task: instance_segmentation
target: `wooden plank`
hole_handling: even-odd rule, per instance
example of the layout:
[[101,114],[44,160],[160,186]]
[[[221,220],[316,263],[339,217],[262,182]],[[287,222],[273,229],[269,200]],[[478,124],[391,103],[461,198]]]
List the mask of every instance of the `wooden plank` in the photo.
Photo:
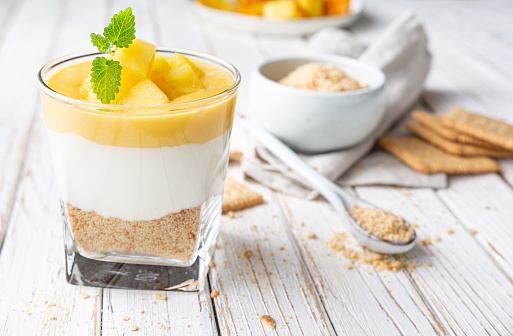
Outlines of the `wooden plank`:
[[[0,49],[0,59],[9,58],[8,81],[2,76],[0,83],[8,96],[2,99],[9,107],[0,122],[7,131],[0,131],[1,143],[9,147],[10,152],[17,151],[16,156],[7,152],[0,153],[6,166],[14,170],[21,162],[25,145],[22,135],[27,136],[35,113],[36,119],[29,146],[29,154],[21,180],[4,246],[0,255],[0,334],[5,335],[29,334],[34,335],[100,335],[101,325],[101,290],[71,286],[66,283],[63,253],[62,224],[52,165],[40,103],[37,98],[35,76],[38,69],[51,58],[79,50],[89,43],[89,30],[102,10],[101,2],[84,4],[80,1],[70,1],[64,6],[58,1],[45,2],[27,1],[21,5],[18,16],[13,22],[1,48],[12,48],[19,53],[8,52],[4,49]],[[18,181],[10,175],[11,182]],[[5,186],[0,192],[6,192]]]
[[[23,180],[20,186],[4,246],[0,255],[0,335],[100,335],[101,307],[101,289],[72,286],[65,281],[62,229],[62,222],[57,192],[55,187],[49,149],[43,123],[40,118],[32,136],[30,146],[31,150],[23,174]],[[90,297],[82,298],[86,293]]]
[[[286,214],[290,228],[299,247],[336,331],[339,335],[429,335],[446,333],[406,272],[396,273],[389,271],[376,272],[370,265],[356,265],[350,270],[343,267],[349,262],[328,247],[328,241],[333,237],[335,232],[346,232],[351,245],[358,249],[357,244],[347,231],[345,220],[332,210],[330,206],[323,202],[313,202],[282,196],[280,199]],[[314,232],[317,239],[306,239],[307,232]]]
[[[418,246],[406,256],[410,259],[416,259],[423,265],[411,271],[411,278],[442,322],[448,332],[452,334],[489,335],[499,335],[508,334],[513,328],[513,283],[486,253],[472,234],[458,222],[452,213],[440,201],[432,190],[420,189],[412,189],[406,194],[395,188],[363,187],[357,189],[358,193],[363,199],[402,216],[408,220],[419,225],[417,231],[421,239],[430,238],[433,244],[428,246]],[[495,219],[489,215],[485,224],[494,226]],[[470,206],[472,198],[466,191],[465,203]],[[487,193],[481,184],[477,189],[482,193]],[[488,198],[496,196],[501,194],[489,192]],[[472,223],[477,226],[482,221],[473,219]],[[432,266],[427,268],[424,262],[430,262]],[[464,186],[470,185],[467,177]],[[452,230],[453,234],[447,234],[447,230]],[[440,241],[436,241],[436,236],[440,236]],[[491,180],[497,175],[490,175]]]
[[15,17],[17,9],[21,1],[8,0],[0,1],[0,44],[1,44],[3,37],[7,35],[9,26],[11,22],[11,19]]
[[459,219],[468,231],[473,230],[478,231],[475,237],[483,247],[502,267],[504,271],[513,279],[513,229],[511,225],[513,216],[513,210],[511,206],[513,199],[513,191],[496,173],[471,177],[451,177],[451,188],[444,190],[439,190],[437,193]]
[[[26,1],[19,4],[19,8],[11,19],[8,27],[5,28],[0,46],[0,73],[13,75],[0,77],[0,99],[2,106],[0,113],[0,173],[0,245],[3,240],[9,215],[25,152],[29,132],[34,114],[38,107],[35,76],[40,67],[47,61],[59,22],[58,17],[59,13],[55,0],[44,4],[40,2],[34,3]],[[39,15],[44,9],[49,11],[47,16]],[[37,33],[38,39],[32,38]]]
[[[313,284],[306,266],[286,225],[284,215],[278,203],[275,195],[262,187],[251,185],[252,189],[262,192],[267,204],[239,212],[233,220],[223,215],[221,232],[217,242],[218,247],[214,255],[215,266],[210,272],[211,288],[219,291],[219,296],[214,299],[219,326],[223,335],[249,334],[270,335],[336,335]],[[260,319],[264,315],[270,315],[277,325],[275,331]]]
[[211,301],[207,287],[206,291],[201,293],[190,293],[160,292],[166,299],[158,299],[154,296],[156,292],[148,291],[104,290],[104,296],[102,336],[131,334],[129,326],[137,326],[139,334],[146,335],[217,335],[217,329]]

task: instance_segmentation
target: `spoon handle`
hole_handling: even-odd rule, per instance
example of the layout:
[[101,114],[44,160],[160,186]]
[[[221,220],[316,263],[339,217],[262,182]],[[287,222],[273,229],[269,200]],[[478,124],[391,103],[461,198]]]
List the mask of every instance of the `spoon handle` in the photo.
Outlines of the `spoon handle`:
[[239,118],[238,120],[250,133],[254,135],[261,144],[291,169],[307,181],[308,184],[319,192],[333,207],[339,214],[347,219],[348,227],[353,234],[361,244],[376,252],[388,254],[399,254],[407,252],[415,245],[416,239],[415,233],[410,241],[406,242],[390,242],[368,233],[356,223],[354,219],[348,212],[349,207],[354,204],[366,207],[373,206],[351,195],[331,181],[314,170],[291,149],[261,127],[247,120]]
[[348,193],[331,181],[313,169],[291,149],[260,126],[246,119],[239,118],[239,122],[252,134],[256,137],[260,144],[263,146],[290,168],[307,181],[308,184],[315,189],[332,204],[333,207],[341,214],[347,215],[347,207],[357,202]]

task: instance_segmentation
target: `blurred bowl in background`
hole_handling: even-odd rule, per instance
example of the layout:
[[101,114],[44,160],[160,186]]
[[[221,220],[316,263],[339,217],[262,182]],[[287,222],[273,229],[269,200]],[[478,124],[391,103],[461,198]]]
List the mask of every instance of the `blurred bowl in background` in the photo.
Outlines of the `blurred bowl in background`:
[[[295,150],[300,152],[312,154],[331,151],[350,147],[359,143],[369,136],[377,127],[384,116],[386,104],[385,97],[385,90],[386,78],[381,70],[358,60],[337,56],[304,56],[300,57],[279,58],[267,61],[254,70],[250,79],[249,97],[251,106],[250,117]],[[352,91],[324,92],[294,88],[280,84],[279,80],[301,65],[311,62],[334,65],[349,76],[355,79],[367,88]]]

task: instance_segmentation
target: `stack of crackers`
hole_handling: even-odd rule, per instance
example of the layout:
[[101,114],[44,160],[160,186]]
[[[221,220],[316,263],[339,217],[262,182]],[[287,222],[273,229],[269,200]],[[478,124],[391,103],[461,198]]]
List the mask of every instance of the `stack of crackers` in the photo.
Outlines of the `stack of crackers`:
[[465,174],[495,172],[499,169],[498,163],[490,157],[498,158],[513,157],[513,126],[491,118],[469,112],[456,106],[445,115],[438,115],[422,111],[413,111],[412,116],[415,121],[406,123],[407,129],[418,137],[385,137],[378,140],[378,144],[414,169],[424,173],[432,173]]

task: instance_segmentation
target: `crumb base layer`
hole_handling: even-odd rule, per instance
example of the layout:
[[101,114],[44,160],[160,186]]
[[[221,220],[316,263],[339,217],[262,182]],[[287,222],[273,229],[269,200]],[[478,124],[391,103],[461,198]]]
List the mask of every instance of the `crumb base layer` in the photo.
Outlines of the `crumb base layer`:
[[178,260],[184,262],[189,262],[193,256],[197,240],[200,217],[200,206],[189,209],[185,209],[154,220],[136,221],[128,221],[113,217],[106,218],[93,211],[85,211],[66,203],[66,213],[74,238],[80,249],[88,253],[112,253],[117,254],[121,253],[140,254]]

